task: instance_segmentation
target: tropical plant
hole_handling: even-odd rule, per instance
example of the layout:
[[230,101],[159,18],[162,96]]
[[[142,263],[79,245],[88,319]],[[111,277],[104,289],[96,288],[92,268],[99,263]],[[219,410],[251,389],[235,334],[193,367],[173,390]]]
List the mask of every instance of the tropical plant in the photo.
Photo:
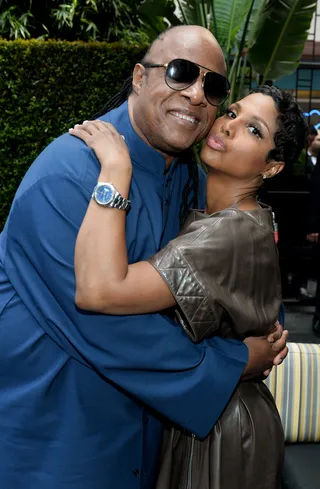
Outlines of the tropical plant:
[[0,14],[0,33],[4,36],[15,39],[18,38],[28,38],[31,36],[30,31],[30,20],[33,16],[29,11],[22,13],[18,10],[16,6],[11,6]]
[[277,79],[285,75],[293,72],[298,66],[299,62],[308,34],[312,18],[317,6],[317,0],[299,0],[273,1],[269,0],[261,11],[259,16],[256,20],[256,26],[253,32],[253,41],[250,45],[249,57],[250,61],[258,73],[263,75],[263,82],[270,79]]
[[[176,0],[176,12],[170,19],[172,26],[180,23],[201,25],[210,29],[218,40],[224,52],[227,62],[229,78],[231,82],[231,101],[243,95],[244,87],[244,82],[248,68],[248,61],[259,77],[261,82],[272,81],[291,73],[297,68],[307,37],[313,14],[316,8],[316,0]],[[169,0],[147,0],[140,6],[139,11],[143,10],[146,22],[153,8],[157,7],[157,15],[165,17],[168,10]]]
[[137,11],[139,3],[134,0],[15,0],[14,6],[12,0],[0,0],[0,36],[7,39],[30,38],[55,38],[69,40],[82,40],[86,41],[95,40],[117,41],[122,39],[127,43],[143,43],[149,40]]

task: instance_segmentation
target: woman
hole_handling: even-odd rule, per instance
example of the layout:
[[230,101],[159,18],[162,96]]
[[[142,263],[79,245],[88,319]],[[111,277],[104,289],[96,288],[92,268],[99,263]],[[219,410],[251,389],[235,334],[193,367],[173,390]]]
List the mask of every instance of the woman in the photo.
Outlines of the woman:
[[[269,178],[280,172],[285,164],[293,161],[302,149],[306,132],[306,126],[301,111],[291,96],[273,87],[259,87],[239,102],[231,105],[224,115],[215,121],[200,155],[208,169],[206,212],[192,211],[180,235],[147,262],[141,262],[128,266],[125,242],[125,212],[114,209],[105,209],[92,201],[80,230],[76,247],[75,267],[77,283],[76,300],[78,306],[95,311],[114,314],[135,314],[157,311],[175,306],[180,324],[195,342],[212,335],[241,339],[247,336],[267,334],[278,316],[281,300],[280,281],[277,251],[273,236],[272,217],[270,209],[256,202],[256,194],[264,178]],[[275,489],[280,487],[280,481],[284,442],[280,419],[271,395],[263,383],[253,380],[240,383],[211,433],[202,441],[176,428],[168,428],[164,437],[157,489]],[[125,143],[113,127],[98,120],[69,130],[72,134],[82,139],[94,149],[101,164],[100,181],[111,182],[124,198],[128,198],[131,176],[131,162]]]

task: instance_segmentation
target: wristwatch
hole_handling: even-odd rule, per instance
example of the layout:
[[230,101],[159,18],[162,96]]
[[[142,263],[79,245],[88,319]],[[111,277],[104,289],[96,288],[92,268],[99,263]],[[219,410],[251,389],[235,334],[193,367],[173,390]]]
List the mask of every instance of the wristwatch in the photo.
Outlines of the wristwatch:
[[131,207],[131,201],[121,196],[121,195],[116,189],[110,182],[98,182],[94,189],[92,194],[92,198],[100,205],[111,208],[115,208],[127,211],[128,212]]

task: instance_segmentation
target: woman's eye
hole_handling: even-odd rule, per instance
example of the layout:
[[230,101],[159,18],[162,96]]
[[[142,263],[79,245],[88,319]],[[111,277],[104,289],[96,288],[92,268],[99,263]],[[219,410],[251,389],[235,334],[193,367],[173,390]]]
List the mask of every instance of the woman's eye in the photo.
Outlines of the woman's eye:
[[250,132],[254,135],[260,138],[262,137],[261,131],[256,127],[251,125],[249,126],[248,127]]
[[229,109],[226,110],[226,115],[231,118],[234,119],[236,118],[236,114],[233,110]]

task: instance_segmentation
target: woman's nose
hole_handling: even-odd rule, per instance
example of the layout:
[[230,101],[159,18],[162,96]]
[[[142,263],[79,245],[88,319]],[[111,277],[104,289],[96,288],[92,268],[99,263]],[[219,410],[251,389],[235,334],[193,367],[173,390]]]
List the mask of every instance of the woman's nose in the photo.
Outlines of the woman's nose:
[[222,127],[222,131],[225,135],[229,137],[233,137],[235,131],[235,127],[232,120],[229,120],[224,123]]

